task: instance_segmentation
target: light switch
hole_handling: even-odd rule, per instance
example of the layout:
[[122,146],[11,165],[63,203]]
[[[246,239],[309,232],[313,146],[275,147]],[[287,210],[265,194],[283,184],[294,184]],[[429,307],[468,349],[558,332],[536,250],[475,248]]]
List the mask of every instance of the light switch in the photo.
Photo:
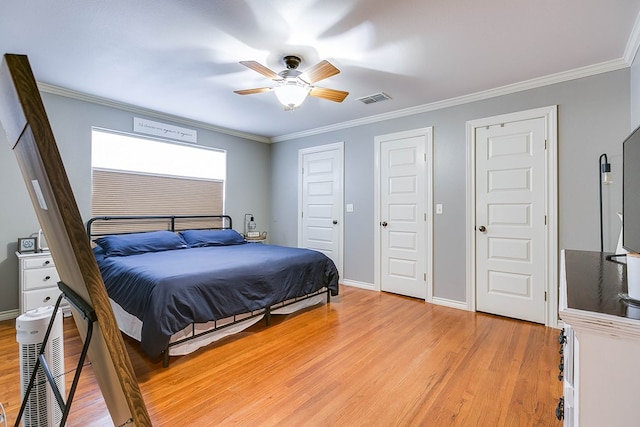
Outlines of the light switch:
[[353,212],[354,210],[353,204],[347,204],[346,207],[346,212]]
[[443,214],[443,204],[436,204],[436,214]]

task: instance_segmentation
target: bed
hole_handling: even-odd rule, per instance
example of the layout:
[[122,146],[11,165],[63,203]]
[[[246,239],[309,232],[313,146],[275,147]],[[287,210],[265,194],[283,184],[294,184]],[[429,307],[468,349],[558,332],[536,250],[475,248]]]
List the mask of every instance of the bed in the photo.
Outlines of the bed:
[[324,254],[313,250],[247,242],[233,228],[230,216],[191,215],[190,216],[116,216],[92,218],[87,225],[87,232],[95,245],[94,251],[120,330],[140,342],[142,350],[151,358],[163,357],[163,365],[168,366],[169,355],[187,354],[222,337],[239,331],[265,318],[268,324],[271,314],[289,313],[308,306],[330,301],[330,296],[338,295],[338,272],[333,262]]

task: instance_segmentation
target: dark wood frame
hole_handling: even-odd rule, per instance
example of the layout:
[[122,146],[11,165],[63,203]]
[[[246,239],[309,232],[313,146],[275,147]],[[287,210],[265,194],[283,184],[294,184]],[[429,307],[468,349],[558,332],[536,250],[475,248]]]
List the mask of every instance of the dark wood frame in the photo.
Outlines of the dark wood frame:
[[[23,55],[5,54],[0,70],[0,121],[15,155],[39,223],[48,238],[49,247],[61,280],[95,311],[96,320],[91,341],[88,347],[88,356],[92,362],[92,368],[115,426],[133,423],[137,426],[151,426],[151,422],[130,360],[116,321],[78,208],[27,56]],[[77,310],[71,310],[81,336],[86,334],[88,327]],[[4,184],[14,186],[15,180]]]

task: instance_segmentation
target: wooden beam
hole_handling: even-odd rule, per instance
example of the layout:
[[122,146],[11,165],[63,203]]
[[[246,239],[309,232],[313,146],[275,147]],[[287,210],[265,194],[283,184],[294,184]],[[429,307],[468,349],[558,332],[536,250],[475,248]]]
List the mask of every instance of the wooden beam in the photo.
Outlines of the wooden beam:
[[[120,332],[114,317],[102,279],[60,155],[27,56],[21,55],[5,54],[0,70],[0,121],[18,161],[24,180],[41,227],[44,233],[61,280],[93,307],[98,319],[96,323],[88,354],[99,385],[115,426],[133,422],[138,426],[150,426],[151,422]],[[72,310],[79,331],[84,337],[87,327],[85,321],[77,311]]]

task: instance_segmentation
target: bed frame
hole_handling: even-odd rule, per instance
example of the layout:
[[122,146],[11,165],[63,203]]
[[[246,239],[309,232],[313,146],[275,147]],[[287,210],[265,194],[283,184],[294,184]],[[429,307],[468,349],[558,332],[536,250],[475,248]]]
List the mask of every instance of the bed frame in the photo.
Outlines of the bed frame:
[[[145,231],[168,230],[174,232],[183,231],[189,229],[232,229],[232,218],[227,215],[168,215],[138,216],[128,215],[126,216],[100,216],[91,218],[87,223],[87,233],[92,243],[95,238],[107,235],[122,234]],[[231,327],[240,323],[264,315],[266,326],[270,325],[271,315],[274,311],[326,293],[326,302],[330,304],[330,290],[326,287],[315,292],[288,300],[247,313],[238,314],[224,319],[213,320],[213,327],[201,332],[196,332],[197,323],[192,323],[189,327],[191,331],[189,336],[169,343],[163,354],[163,367],[167,367],[169,363],[170,348]]]

